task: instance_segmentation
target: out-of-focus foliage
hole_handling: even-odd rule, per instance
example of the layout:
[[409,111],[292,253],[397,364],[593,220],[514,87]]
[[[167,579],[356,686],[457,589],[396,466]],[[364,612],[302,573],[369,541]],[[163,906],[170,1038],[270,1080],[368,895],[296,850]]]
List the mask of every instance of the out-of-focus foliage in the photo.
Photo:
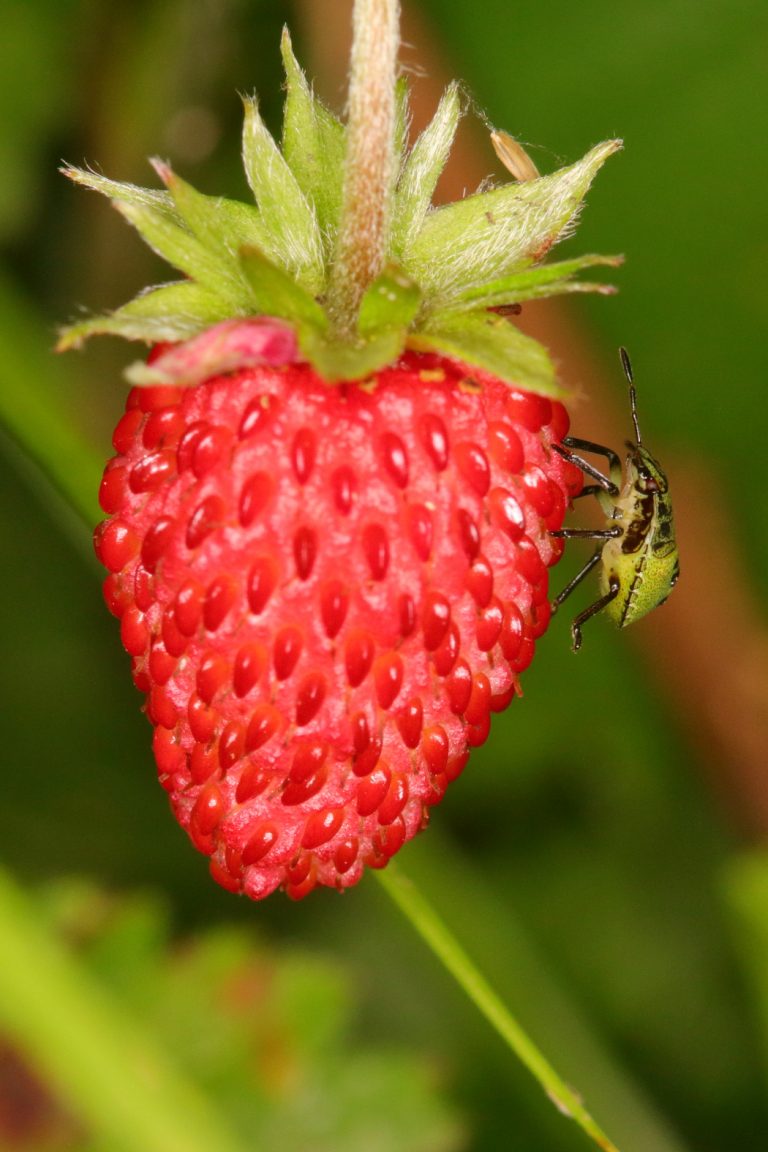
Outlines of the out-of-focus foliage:
[[[760,1148],[768,1128],[764,869],[738,870],[742,847],[655,675],[627,639],[596,620],[577,659],[568,649],[567,619],[556,619],[525,679],[525,699],[515,701],[433,818],[443,835],[423,837],[402,859],[425,859],[437,885],[444,857],[482,889],[487,904],[452,888],[452,926],[506,988],[514,1009],[538,1001],[508,945],[512,910],[555,979],[581,1006],[616,1067],[629,1075],[686,1147],[702,1152]],[[243,1081],[197,1045],[243,1047],[243,1034],[225,1013],[211,1038],[195,1028],[196,1015],[214,1011],[201,986],[240,955],[241,937],[227,929],[195,942],[199,928],[231,919],[259,924],[274,976],[295,1011],[311,985],[319,1014],[303,1040],[315,1053],[330,1045],[338,1074],[304,1084],[308,1092],[323,1084],[337,1120],[368,1080],[355,1052],[407,1047],[444,1061],[479,1152],[516,1146],[529,1152],[573,1152],[584,1145],[505,1055],[371,884],[342,898],[325,892],[296,907],[278,898],[255,908],[218,891],[169,816],[153,775],[147,726],[139,715],[113,622],[100,603],[95,570],[70,543],[76,528],[20,455],[2,440],[0,501],[2,769],[3,860],[26,878],[76,872],[160,888],[191,935],[187,951],[169,960],[143,904],[150,965],[133,944],[116,945],[127,904],[107,936],[117,957],[102,963],[132,989],[138,1015],[165,1015],[212,1092]],[[768,11],[760,0],[548,3],[485,0],[483,5],[403,0],[433,22],[436,38],[493,122],[529,142],[543,172],[573,159],[598,139],[620,134],[627,145],[591,193],[579,234],[579,250],[625,251],[618,298],[573,305],[612,365],[618,343],[629,345],[642,392],[643,432],[663,454],[673,483],[680,456],[698,456],[723,491],[758,593],[768,585],[768,486],[764,481],[764,198],[768,153],[763,145]],[[109,431],[122,404],[124,351],[109,341],[46,373],[44,349],[80,305],[103,311],[164,273],[108,208],[55,175],[57,161],[91,162],[114,178],[147,182],[146,155],[159,153],[205,191],[243,195],[237,157],[241,108],[234,91],[258,91],[265,116],[276,127],[280,100],[279,33],[292,8],[275,0],[174,0],[117,5],[101,0],[1,0],[0,119],[2,269],[0,390],[36,388],[95,453],[108,454]],[[587,1100],[626,1152],[653,1148],[606,1079]],[[341,957],[361,994],[360,1049],[335,1030],[348,985],[332,959]],[[287,937],[323,950],[324,964],[301,969]],[[399,1057],[387,1065],[394,1114],[403,1084]],[[591,1056],[572,1069],[574,1083],[591,1082]],[[476,924],[477,908],[488,909],[488,939]],[[536,1025],[558,1037],[558,1013],[548,1022]],[[345,1148],[339,1119],[334,1147]]]
[[724,878],[724,895],[733,920],[733,929],[739,956],[743,964],[757,1007],[755,1030],[762,1040],[762,1074],[764,1082],[768,1084],[768,853],[763,849],[735,858],[726,870]]
[[3,34],[0,38],[0,104],[4,125],[0,134],[0,170],[5,176],[0,182],[0,237],[11,240],[31,224],[40,208],[49,176],[45,173],[48,144],[57,133],[64,131],[72,117],[76,101],[77,75],[73,53],[75,42],[60,31],[71,21],[77,6],[74,0],[36,0],[33,4],[25,5],[6,0],[0,7]]
[[[201,1087],[245,1148],[324,1152],[454,1152],[465,1145],[461,1122],[441,1097],[438,1070],[401,1048],[363,1046],[355,1036],[352,1016],[355,993],[349,972],[338,957],[325,957],[294,945],[275,951],[244,927],[222,924],[188,938],[172,938],[167,907],[149,894],[115,897],[89,883],[69,880],[47,886],[36,895],[36,910],[46,930],[65,942],[93,982],[116,999],[197,1086]],[[43,1093],[23,1064],[7,1059],[15,1077],[16,1107],[6,1095],[9,1078],[0,1076],[0,1138],[3,1148],[31,1145],[55,1152],[81,1152],[83,1138],[80,1126]],[[24,1109],[24,1096],[35,1108]]]

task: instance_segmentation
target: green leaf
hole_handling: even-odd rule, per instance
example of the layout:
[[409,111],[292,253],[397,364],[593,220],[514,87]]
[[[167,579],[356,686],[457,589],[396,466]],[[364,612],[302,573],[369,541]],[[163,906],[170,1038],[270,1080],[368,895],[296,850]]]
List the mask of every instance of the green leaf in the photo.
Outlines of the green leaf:
[[236,315],[242,303],[242,285],[237,282],[236,274],[205,244],[201,243],[187,228],[176,223],[164,213],[145,206],[117,201],[116,208],[137,230],[143,238],[162,258],[210,291],[220,296]]
[[[175,330],[178,334],[174,339],[185,338],[230,316],[231,312],[216,294],[209,292],[205,287],[190,281],[181,281],[151,288],[112,313],[113,318],[118,316],[138,321],[146,319]],[[249,309],[239,313],[243,315],[251,314]]]
[[417,237],[402,255],[403,266],[438,308],[454,301],[470,288],[507,275],[540,259],[572,223],[593,178],[606,159],[621,146],[616,140],[598,145],[576,164],[539,179],[509,185],[476,195],[435,210],[428,215]]
[[231,308],[217,295],[190,280],[151,288],[111,313],[88,318],[63,329],[56,350],[63,351],[78,347],[90,336],[100,334],[116,335],[131,340],[141,340],[151,343],[166,341],[174,342],[190,338],[207,327],[231,316]]
[[387,330],[396,329],[404,331],[412,324],[421,304],[421,294],[417,286],[397,265],[390,265],[374,280],[363,295],[358,318],[358,331],[361,336],[367,336]]
[[255,99],[245,99],[245,118],[243,140],[243,158],[247,179],[256,199],[268,238],[266,248],[275,261],[293,273],[298,281],[314,295],[323,289],[325,279],[322,244],[316,215],[289,166],[261,119]]
[[416,141],[407,159],[395,193],[391,244],[392,254],[398,257],[413,244],[431,203],[437,181],[447,160],[456,131],[461,110],[458,86],[454,83],[449,86],[443,96],[433,119]]
[[549,396],[561,395],[561,391],[556,383],[554,369],[548,353],[538,342],[523,334],[507,320],[493,313],[482,311],[470,313],[451,313],[441,315],[408,337],[407,345],[417,350],[435,351],[491,372],[509,383]]
[[142,187],[109,179],[94,172],[65,164],[60,170],[67,178],[80,185],[99,192],[112,200],[149,208],[164,213],[179,225],[181,220],[176,210],[171,195],[166,191],[142,188]]
[[287,83],[283,131],[283,152],[289,167],[308,202],[314,206],[319,231],[328,252],[332,251],[341,209],[345,147],[345,128],[313,93],[294,55],[288,30],[284,29],[281,46]]
[[239,254],[240,263],[255,303],[255,311],[262,314],[312,326],[324,331],[327,327],[327,317],[321,306],[303,287],[255,247],[243,246]]
[[591,281],[576,281],[571,278],[580,271],[595,266],[619,267],[623,262],[623,256],[584,255],[573,259],[530,268],[490,282],[470,288],[460,295],[458,304],[465,304],[469,308],[477,308],[479,304],[486,308],[496,307],[566,292],[593,291],[611,295],[615,290],[613,286]]
[[406,76],[400,76],[397,80],[395,86],[395,118],[393,148],[394,161],[393,170],[393,183],[392,194],[399,180],[405,159],[409,132],[411,121],[410,98],[409,86]]
[[268,236],[256,207],[222,197],[214,197],[203,194],[176,174],[164,163],[154,160],[153,165],[168,189],[179,218],[204,246],[230,265],[230,273],[236,281],[239,277],[238,252],[241,246],[248,244],[264,248],[268,241]]

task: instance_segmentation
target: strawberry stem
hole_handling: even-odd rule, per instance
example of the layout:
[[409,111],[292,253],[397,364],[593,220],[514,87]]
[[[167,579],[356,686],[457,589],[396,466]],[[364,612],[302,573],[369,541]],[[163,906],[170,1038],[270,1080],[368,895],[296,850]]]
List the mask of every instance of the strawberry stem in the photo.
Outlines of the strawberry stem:
[[348,105],[348,137],[340,230],[328,294],[328,308],[338,335],[348,337],[354,333],[361,299],[366,289],[382,269],[388,233],[395,157],[395,86],[399,37],[399,0],[355,0]]

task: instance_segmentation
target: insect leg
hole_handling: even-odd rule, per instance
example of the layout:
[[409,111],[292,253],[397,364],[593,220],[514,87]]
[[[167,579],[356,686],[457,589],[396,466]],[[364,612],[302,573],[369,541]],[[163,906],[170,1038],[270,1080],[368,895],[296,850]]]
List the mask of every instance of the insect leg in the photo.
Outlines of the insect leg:
[[610,449],[590,441],[569,437],[565,437],[561,445],[557,444],[552,445],[553,449],[566,459],[577,465],[584,473],[592,477],[604,491],[615,497],[620,493],[617,485],[581,456],[570,449],[574,448],[605,456],[609,463],[611,474],[621,476],[621,462],[617,454]]
[[589,619],[601,611],[618,595],[620,588],[620,582],[617,576],[611,576],[609,583],[609,591],[590,606],[575,617],[571,627],[573,652],[577,652],[580,648],[582,643],[582,625]]
[[617,526],[606,529],[589,529],[567,528],[556,530],[551,530],[548,534],[553,537],[567,539],[609,539],[616,538],[622,535],[623,531],[621,527]]
[[588,440],[569,436],[564,438],[562,442],[563,446],[567,449],[575,448],[581,451],[585,451],[604,456],[608,459],[611,471],[621,468],[621,461],[618,454],[614,451],[607,447]]
[[551,607],[554,613],[574,590],[589,574],[596,565],[600,562],[602,554],[602,548],[599,548],[586,563],[578,573],[552,602]]
[[580,499],[586,496],[598,496],[602,494],[604,490],[599,484],[591,484],[583,487],[580,492],[573,496],[572,500]]

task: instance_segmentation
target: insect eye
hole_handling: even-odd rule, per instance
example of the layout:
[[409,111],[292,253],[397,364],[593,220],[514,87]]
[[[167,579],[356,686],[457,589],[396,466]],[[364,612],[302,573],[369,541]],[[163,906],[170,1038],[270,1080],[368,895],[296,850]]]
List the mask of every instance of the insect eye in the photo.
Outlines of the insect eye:
[[661,491],[659,483],[645,468],[638,470],[638,478],[640,482],[639,486],[644,493],[657,493]]

